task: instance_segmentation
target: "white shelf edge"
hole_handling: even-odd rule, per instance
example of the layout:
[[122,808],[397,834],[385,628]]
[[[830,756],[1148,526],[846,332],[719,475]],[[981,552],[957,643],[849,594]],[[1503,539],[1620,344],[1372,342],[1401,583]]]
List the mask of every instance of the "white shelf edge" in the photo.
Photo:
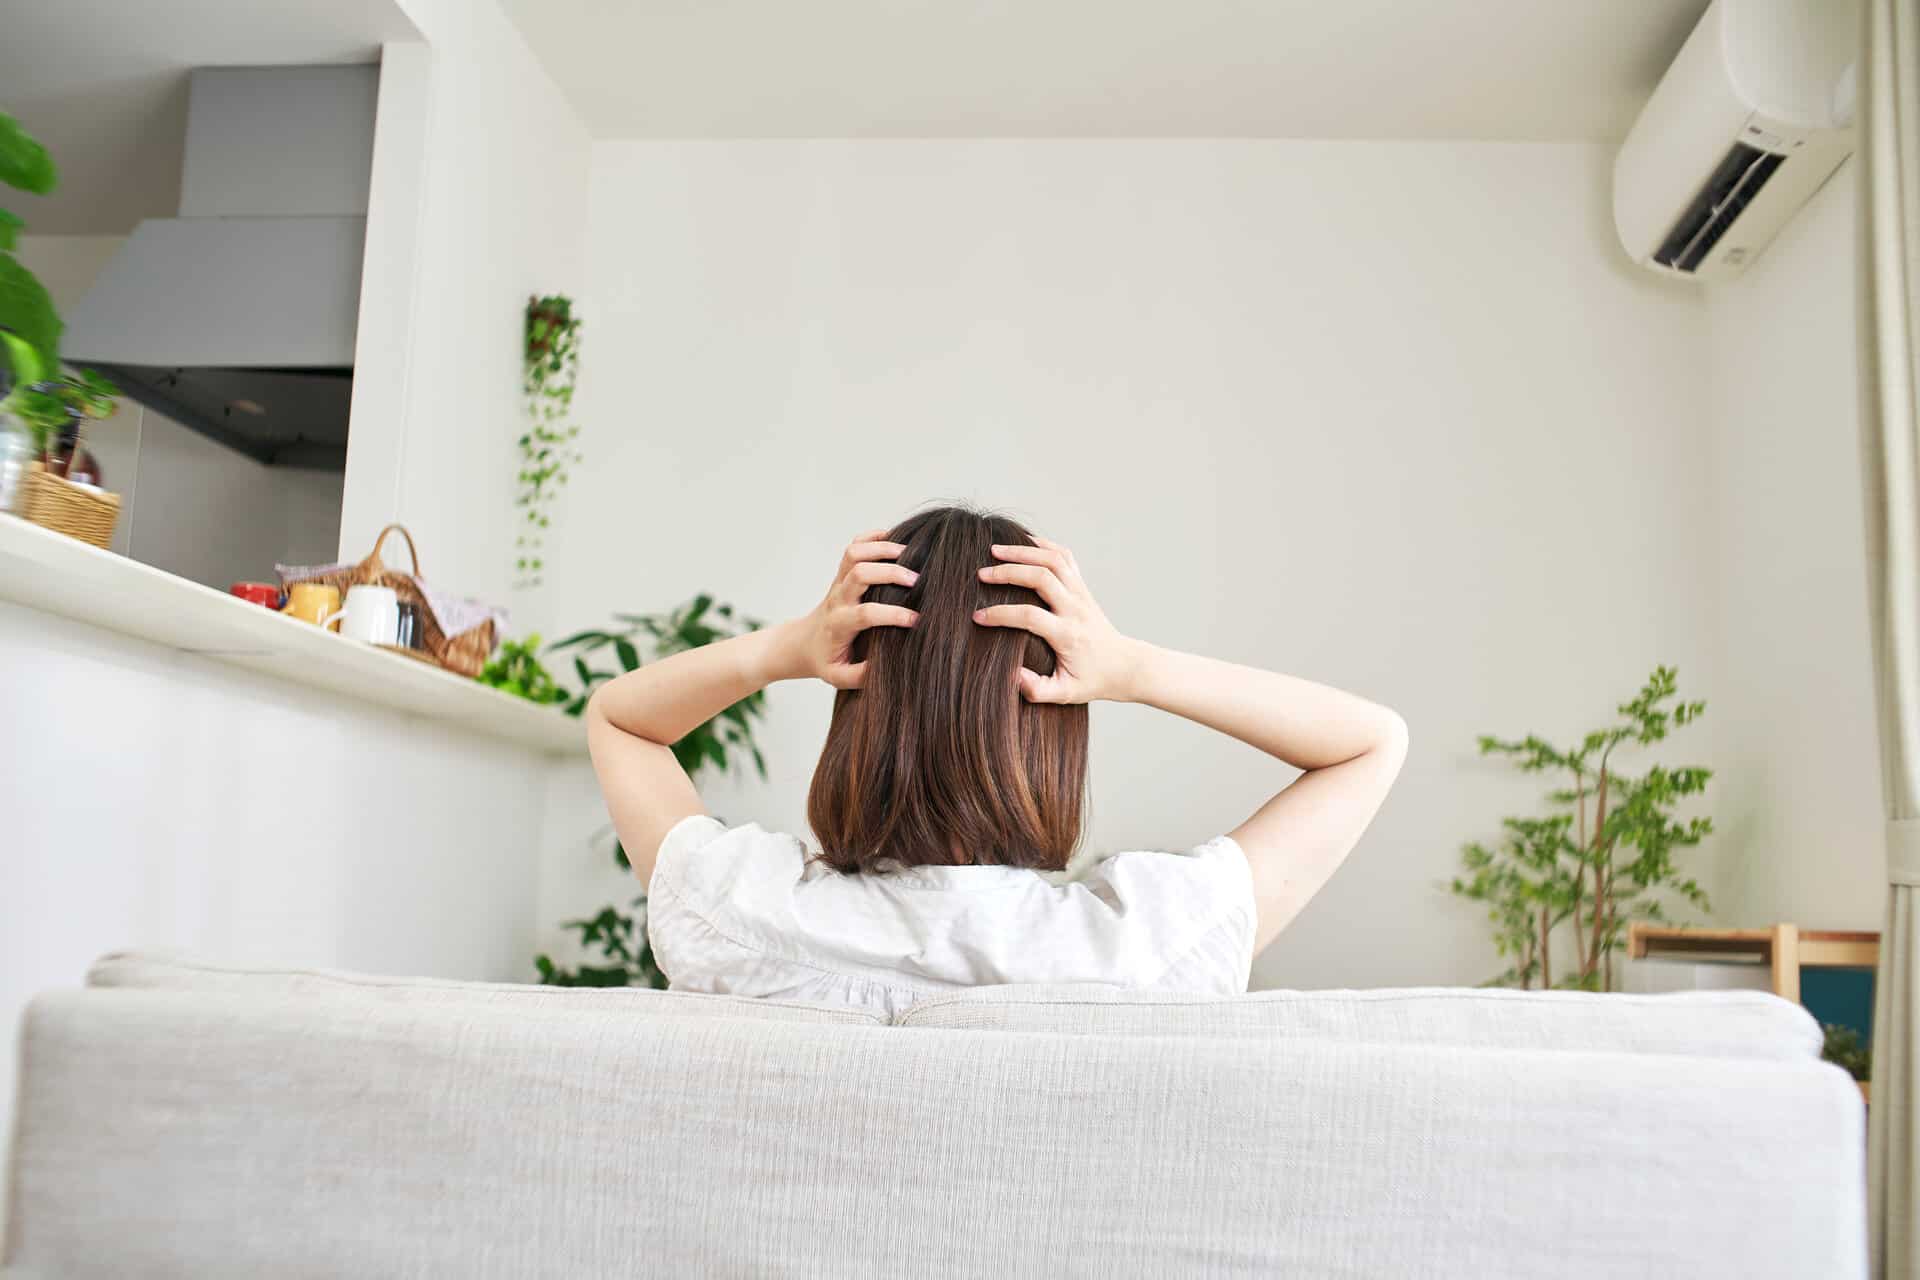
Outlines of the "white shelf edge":
[[584,756],[586,749],[584,726],[555,707],[537,705],[420,662],[363,645],[213,589],[0,513],[0,599],[179,651],[273,676],[289,683],[335,693],[375,707],[432,720],[552,756]]

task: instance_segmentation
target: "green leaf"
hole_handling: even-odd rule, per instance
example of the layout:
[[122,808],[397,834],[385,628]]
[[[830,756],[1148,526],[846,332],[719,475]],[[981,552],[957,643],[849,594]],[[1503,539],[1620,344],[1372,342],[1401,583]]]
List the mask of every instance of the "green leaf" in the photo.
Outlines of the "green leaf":
[[13,250],[16,245],[18,231],[24,224],[20,218],[4,208],[0,208],[0,251]]
[[0,354],[5,356],[11,369],[15,384],[22,387],[41,381],[44,376],[45,367],[37,350],[29,343],[15,334],[0,329]]
[[614,638],[607,633],[596,630],[584,630],[555,642],[549,646],[549,651],[556,651],[584,643],[590,643],[596,648]]
[[13,117],[0,112],[0,183],[38,195],[48,195],[57,186],[57,170],[47,150],[26,132]]
[[614,643],[616,653],[624,669],[630,673],[641,665],[639,656],[633,644],[625,639],[616,639]]
[[41,371],[57,370],[59,341],[63,327],[49,295],[37,279],[10,254],[0,252],[0,330],[9,330],[38,354]]

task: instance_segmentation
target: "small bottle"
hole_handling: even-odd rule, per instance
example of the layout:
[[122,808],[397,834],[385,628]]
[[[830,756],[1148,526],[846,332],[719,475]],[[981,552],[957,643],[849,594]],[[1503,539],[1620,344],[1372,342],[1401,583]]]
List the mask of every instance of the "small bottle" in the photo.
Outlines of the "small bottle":
[[10,415],[0,412],[0,512],[13,512],[20,499],[25,477],[35,453],[32,438],[23,425]]

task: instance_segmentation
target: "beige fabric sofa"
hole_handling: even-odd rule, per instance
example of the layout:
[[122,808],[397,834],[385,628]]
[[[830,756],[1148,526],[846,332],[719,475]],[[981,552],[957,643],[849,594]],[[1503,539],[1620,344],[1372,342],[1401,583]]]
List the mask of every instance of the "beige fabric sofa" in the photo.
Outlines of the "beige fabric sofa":
[[44,994],[25,1017],[5,1259],[7,1276],[1191,1275],[1836,1277],[1865,1274],[1862,1107],[1851,1081],[1817,1059],[1818,1030],[1800,1008],[1753,992],[1637,997],[1456,990],[1261,993],[1228,1000],[1133,995],[1105,988],[994,988],[925,1000],[891,1024],[848,1010],[673,993],[577,990],[239,969],[162,956],[107,957],[85,990]]

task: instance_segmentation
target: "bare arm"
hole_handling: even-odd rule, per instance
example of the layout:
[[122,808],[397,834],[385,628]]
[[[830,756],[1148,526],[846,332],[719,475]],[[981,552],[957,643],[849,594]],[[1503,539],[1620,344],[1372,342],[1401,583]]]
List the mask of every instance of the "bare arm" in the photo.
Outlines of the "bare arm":
[[1368,826],[1398,775],[1407,750],[1408,730],[1398,714],[1353,695],[1293,677],[1149,646],[1139,646],[1133,679],[1121,695],[1230,735],[1304,772],[1229,833],[1249,857],[1258,911],[1256,951],[1270,944],[1332,876]]
[[982,579],[1033,587],[1049,607],[999,606],[976,613],[977,622],[1029,629],[1048,641],[1059,661],[1054,676],[1021,671],[1022,694],[1033,701],[1084,702],[1102,699],[1148,704],[1237,738],[1304,772],[1230,833],[1245,852],[1251,865],[1258,916],[1256,951],[1272,941],[1337,870],[1383,802],[1405,758],[1408,737],[1405,723],[1394,712],[1356,696],[1296,678],[1155,647],[1120,635],[1094,601],[1070,552],[1050,542],[1038,548],[994,547],[1004,563],[981,570]]
[[878,625],[911,626],[918,616],[907,608],[859,602],[868,586],[882,581],[911,585],[917,574],[892,562],[905,548],[879,539],[883,532],[863,535],[847,548],[833,585],[819,607],[801,618],[650,663],[605,684],[590,700],[585,714],[589,748],[607,807],[637,877],[648,882],[662,839],[681,819],[706,812],[701,799],[669,748],[684,735],[733,704],[777,680],[816,676],[841,689],[859,686],[865,665],[848,662],[851,641],[862,629]]

